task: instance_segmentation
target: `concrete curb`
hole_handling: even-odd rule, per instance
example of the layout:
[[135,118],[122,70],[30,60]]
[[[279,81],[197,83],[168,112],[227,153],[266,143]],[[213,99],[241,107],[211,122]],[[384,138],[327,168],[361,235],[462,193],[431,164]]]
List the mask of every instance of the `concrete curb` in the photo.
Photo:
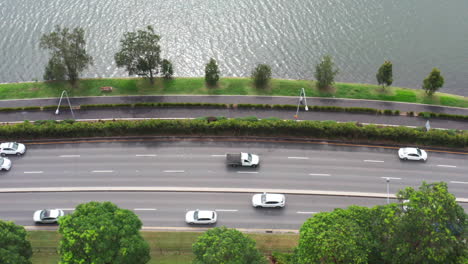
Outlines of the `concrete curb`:
[[[242,188],[219,188],[197,187],[40,187],[36,188],[1,188],[0,193],[33,193],[56,192],[186,192],[221,193],[261,193],[263,192],[278,193],[293,195],[311,195],[332,196],[353,197],[376,198],[390,198],[394,199],[397,197],[393,194],[388,195],[384,193],[349,192],[345,191],[331,191],[309,190],[279,189],[264,189]],[[464,203],[468,203],[468,198],[456,198],[457,202]]]

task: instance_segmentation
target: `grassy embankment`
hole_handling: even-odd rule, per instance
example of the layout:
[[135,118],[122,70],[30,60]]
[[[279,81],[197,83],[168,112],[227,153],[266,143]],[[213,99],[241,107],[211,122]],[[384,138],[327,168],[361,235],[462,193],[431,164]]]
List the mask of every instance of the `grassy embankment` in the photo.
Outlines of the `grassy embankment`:
[[[441,93],[437,93],[431,97],[426,96],[423,90],[394,87],[390,87],[383,90],[381,86],[366,84],[344,83],[336,83],[333,91],[323,92],[316,89],[314,81],[304,80],[295,80],[273,79],[268,89],[253,89],[250,78],[222,78],[219,83],[219,87],[213,88],[207,88],[203,78],[176,78],[172,80],[157,79],[154,85],[150,85],[147,80],[139,78],[110,78],[106,79],[82,79],[77,88],[72,89],[68,82],[40,82],[20,83],[0,84],[0,99],[16,99],[31,98],[58,97],[62,89],[67,89],[71,96],[129,95],[159,95],[164,94],[168,95],[185,94],[214,95],[241,95],[298,96],[299,88],[305,88],[307,96],[314,97],[326,97],[347,98],[365,99],[419,103],[463,107],[468,107],[468,99],[462,96]],[[110,93],[101,92],[99,88],[103,86],[114,86],[114,91]]]
[[[149,243],[151,252],[151,259],[150,264],[187,264],[191,263],[193,257],[192,250],[192,245],[198,236],[202,234],[201,232],[142,232],[144,239]],[[28,231],[28,238],[32,245],[34,254],[33,253],[32,264],[54,264],[58,263],[59,257],[56,252],[59,242],[59,236],[58,232],[52,231]],[[272,251],[291,252],[298,242],[299,235],[295,234],[247,234],[255,240],[259,249],[266,255],[270,255]]]

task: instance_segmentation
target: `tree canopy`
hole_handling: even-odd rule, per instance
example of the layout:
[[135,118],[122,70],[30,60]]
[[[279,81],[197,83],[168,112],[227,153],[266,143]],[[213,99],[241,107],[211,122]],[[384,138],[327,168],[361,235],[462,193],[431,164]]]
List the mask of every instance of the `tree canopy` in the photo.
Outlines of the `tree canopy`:
[[155,33],[152,26],[147,26],[146,29],[135,32],[126,32],[120,42],[121,44],[120,50],[114,56],[116,63],[118,67],[125,67],[129,74],[130,75],[147,76],[153,84],[154,80],[154,76],[157,75],[161,63],[160,52],[160,46],[159,44],[160,36]]
[[197,240],[193,245],[193,251],[195,255],[194,264],[247,264],[245,263],[254,264],[266,264],[266,260],[256,247],[256,244],[254,240],[246,236],[236,229],[229,229],[225,227],[217,227],[206,231],[203,235],[199,236]]
[[216,86],[218,81],[219,81],[220,75],[220,74],[217,63],[215,59],[211,58],[209,62],[206,64],[205,69],[205,82],[210,86]]
[[322,61],[318,64],[317,64],[315,68],[315,72],[314,76],[317,81],[317,87],[320,89],[324,89],[328,88],[334,83],[334,79],[336,75],[337,75],[339,71],[338,70],[334,68],[334,64],[332,60],[331,56],[327,55],[322,58]]
[[389,86],[393,83],[393,79],[392,64],[390,61],[385,61],[381,66],[379,69],[377,74],[376,75],[377,80],[379,85],[382,85],[383,88],[385,88],[385,86]]
[[253,80],[254,84],[257,88],[263,88],[267,86],[272,76],[272,71],[270,66],[266,64],[258,64],[256,68],[252,71],[251,76]]
[[136,264],[141,264],[146,263],[150,260],[149,251],[149,247],[146,241],[142,237],[139,231],[142,227],[142,223],[139,219],[132,211],[118,208],[117,206],[109,202],[90,202],[77,206],[74,212],[59,219],[59,232],[62,236],[59,247],[59,251],[61,256],[61,263],[68,264],[82,264],[86,263],[101,264],[125,264],[129,263]]
[[444,84],[444,79],[439,69],[435,68],[433,68],[433,69],[429,75],[423,80],[423,85],[422,87],[429,96],[433,95],[436,91],[440,89]]
[[48,34],[42,35],[40,42],[40,48],[50,50],[51,56],[45,70],[44,79],[47,80],[65,80],[66,78],[73,83],[79,79],[79,75],[93,63],[93,59],[86,51],[86,42],[84,36],[84,30],[78,27],[71,30],[67,27],[63,28],[56,26],[54,31]]
[[165,59],[163,59],[161,65],[161,73],[165,79],[171,79],[174,73],[173,65],[169,60]]
[[307,220],[300,229],[300,239],[294,258],[296,263],[379,263],[400,264],[423,263],[451,263],[455,264],[468,262],[468,247],[467,243],[468,231],[467,216],[461,206],[457,204],[454,196],[448,192],[446,183],[423,183],[419,190],[408,188],[399,192],[397,196],[404,203],[397,203],[369,208],[352,206],[347,209],[336,209],[331,212],[320,213]]
[[30,242],[26,238],[26,232],[24,227],[16,225],[13,222],[0,220],[0,263],[5,264],[31,264],[30,259],[32,255],[32,250]]

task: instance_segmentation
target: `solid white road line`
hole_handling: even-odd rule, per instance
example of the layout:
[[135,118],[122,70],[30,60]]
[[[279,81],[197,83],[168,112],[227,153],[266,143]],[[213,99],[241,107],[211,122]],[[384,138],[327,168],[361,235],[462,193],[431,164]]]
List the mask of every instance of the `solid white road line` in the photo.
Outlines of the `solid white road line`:
[[134,156],[139,157],[154,157],[157,155],[153,154],[137,154]]
[[61,210],[66,211],[72,211],[76,209],[74,208],[60,208]]
[[96,173],[110,173],[114,171],[112,170],[94,170],[91,172]]
[[243,171],[237,171],[237,173],[250,174],[258,174],[258,172]]
[[305,160],[310,158],[307,157],[288,157],[288,159],[304,159]]
[[222,155],[210,155],[213,157],[226,157],[226,155],[224,154]]
[[215,211],[220,212],[236,212],[239,210],[235,209],[215,209]]
[[42,171],[26,171],[23,173],[28,174],[39,174],[44,172]]
[[310,212],[300,211],[295,212],[298,214],[315,214],[318,212]]
[[446,167],[451,168],[455,168],[458,166],[450,165],[436,165],[439,167]]
[[136,208],[133,210],[138,211],[155,211],[158,209],[152,208]]
[[308,175],[313,176],[327,176],[327,177],[332,175],[328,174],[315,174],[311,173]]
[[371,162],[378,163],[382,163],[385,161],[377,160],[364,160],[364,162]]
[[468,184],[468,182],[452,181],[450,181],[450,183],[454,183],[463,184]]
[[383,179],[397,180],[401,180],[402,178],[388,177],[380,177]]
[[182,170],[164,170],[165,173],[183,173],[186,171]]
[[76,157],[80,157],[80,155],[61,155],[58,157],[69,158]]

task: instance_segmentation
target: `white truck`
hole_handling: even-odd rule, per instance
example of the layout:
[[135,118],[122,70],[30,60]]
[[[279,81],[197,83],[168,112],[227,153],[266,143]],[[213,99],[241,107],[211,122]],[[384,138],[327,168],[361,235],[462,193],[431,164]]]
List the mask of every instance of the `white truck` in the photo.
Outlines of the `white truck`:
[[254,154],[241,152],[241,153],[230,154],[226,154],[226,160],[228,165],[234,167],[240,166],[247,167],[254,167],[254,168],[258,166],[260,161],[259,156]]

